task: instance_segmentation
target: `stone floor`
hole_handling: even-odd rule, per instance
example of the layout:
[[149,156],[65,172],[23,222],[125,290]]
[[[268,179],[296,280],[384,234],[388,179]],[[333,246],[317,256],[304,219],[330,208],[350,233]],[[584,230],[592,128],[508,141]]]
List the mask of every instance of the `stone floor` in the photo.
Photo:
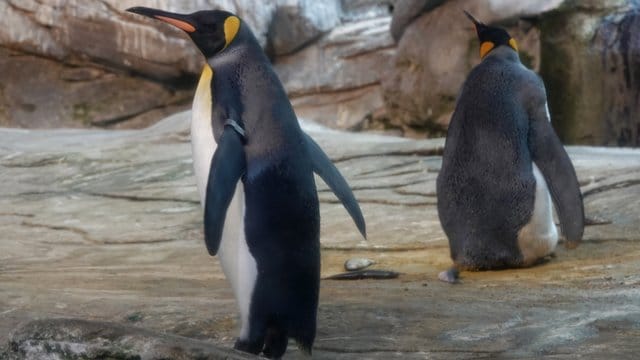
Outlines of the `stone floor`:
[[[461,284],[451,286],[437,281],[437,272],[450,265],[446,240],[437,220],[435,186],[443,140],[417,141],[380,136],[335,132],[307,123],[306,129],[327,150],[354,189],[367,220],[369,241],[363,242],[346,212],[320,180],[323,277],[342,272],[343,261],[356,256],[376,260],[375,268],[402,272],[398,280],[322,281],[315,359],[450,359],[548,356],[554,358],[633,358],[640,350],[640,150],[573,147],[568,149],[580,177],[589,224],[583,245],[571,252],[560,246],[553,260],[530,269],[462,274]],[[57,130],[39,131],[0,129],[0,358],[15,359],[111,358],[116,359],[240,359],[249,357],[230,350],[238,327],[234,299],[215,258],[208,256],[202,240],[201,215],[191,169],[187,113],[182,113],[142,131]],[[284,359],[302,357],[292,343]]]

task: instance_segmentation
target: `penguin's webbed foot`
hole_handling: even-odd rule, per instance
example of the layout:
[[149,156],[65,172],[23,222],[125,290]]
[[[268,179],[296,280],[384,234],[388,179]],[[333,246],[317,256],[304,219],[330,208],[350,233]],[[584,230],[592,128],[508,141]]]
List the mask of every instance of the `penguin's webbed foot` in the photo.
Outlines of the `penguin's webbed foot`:
[[288,342],[288,338],[284,332],[279,329],[275,328],[269,328],[266,335],[264,348],[263,351],[264,356],[270,359],[280,359],[286,351]]
[[253,342],[245,340],[242,340],[238,338],[235,343],[234,345],[234,349],[244,352],[250,353],[256,355],[257,355],[261,352],[263,347],[263,343],[261,342]]
[[580,245],[580,241],[571,241],[565,240],[565,241],[564,245],[566,249],[571,250],[575,249]]
[[456,267],[452,267],[447,270],[443,271],[439,273],[438,278],[441,281],[452,284],[455,284],[459,282],[459,271]]

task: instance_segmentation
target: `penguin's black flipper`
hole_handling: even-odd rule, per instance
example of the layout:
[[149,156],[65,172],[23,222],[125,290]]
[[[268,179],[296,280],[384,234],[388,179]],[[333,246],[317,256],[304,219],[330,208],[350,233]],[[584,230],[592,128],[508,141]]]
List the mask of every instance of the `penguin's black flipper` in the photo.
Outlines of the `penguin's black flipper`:
[[235,193],[237,184],[246,169],[246,159],[243,146],[243,140],[241,136],[233,127],[226,126],[221,136],[211,162],[206,194],[205,208],[204,213],[204,234],[206,246],[209,254],[213,256],[217,253],[220,243],[228,207]]
[[346,181],[335,166],[320,147],[309,135],[305,133],[305,137],[314,172],[318,174],[331,189],[341,202],[351,216],[363,237],[366,239],[366,224],[359,205]]
[[529,145],[533,160],[540,170],[546,182],[557,210],[562,232],[565,236],[567,241],[566,247],[575,247],[582,239],[584,228],[584,212],[582,196],[575,170],[568,155],[559,139],[555,133],[546,115],[546,108],[540,111],[540,116],[530,122]]

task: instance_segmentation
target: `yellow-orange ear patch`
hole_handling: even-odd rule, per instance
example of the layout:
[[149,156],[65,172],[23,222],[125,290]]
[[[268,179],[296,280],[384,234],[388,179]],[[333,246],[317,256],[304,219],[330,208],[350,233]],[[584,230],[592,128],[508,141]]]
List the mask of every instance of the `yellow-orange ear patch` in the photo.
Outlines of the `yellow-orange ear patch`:
[[224,23],[225,47],[226,48],[236,36],[239,30],[240,26],[240,19],[235,16],[229,16]]
[[480,47],[480,57],[483,58],[495,47],[495,44],[494,43],[489,41],[486,41],[482,43]]
[[192,25],[184,21],[164,16],[156,15],[155,18],[175,26],[179,28],[184,31],[191,33],[196,31],[196,28]]
[[518,51],[518,47],[517,43],[515,39],[511,38],[509,41],[509,45],[517,52]]

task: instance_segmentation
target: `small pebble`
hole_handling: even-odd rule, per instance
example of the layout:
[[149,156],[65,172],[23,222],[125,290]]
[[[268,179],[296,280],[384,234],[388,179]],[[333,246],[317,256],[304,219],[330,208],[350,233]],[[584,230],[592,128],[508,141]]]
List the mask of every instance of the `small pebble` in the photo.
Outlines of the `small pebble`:
[[347,260],[344,264],[344,268],[348,271],[355,271],[364,269],[376,263],[372,260],[364,258],[354,258]]
[[450,268],[449,270],[443,271],[438,274],[438,279],[441,281],[452,284],[458,283],[459,275],[459,271],[455,268]]

